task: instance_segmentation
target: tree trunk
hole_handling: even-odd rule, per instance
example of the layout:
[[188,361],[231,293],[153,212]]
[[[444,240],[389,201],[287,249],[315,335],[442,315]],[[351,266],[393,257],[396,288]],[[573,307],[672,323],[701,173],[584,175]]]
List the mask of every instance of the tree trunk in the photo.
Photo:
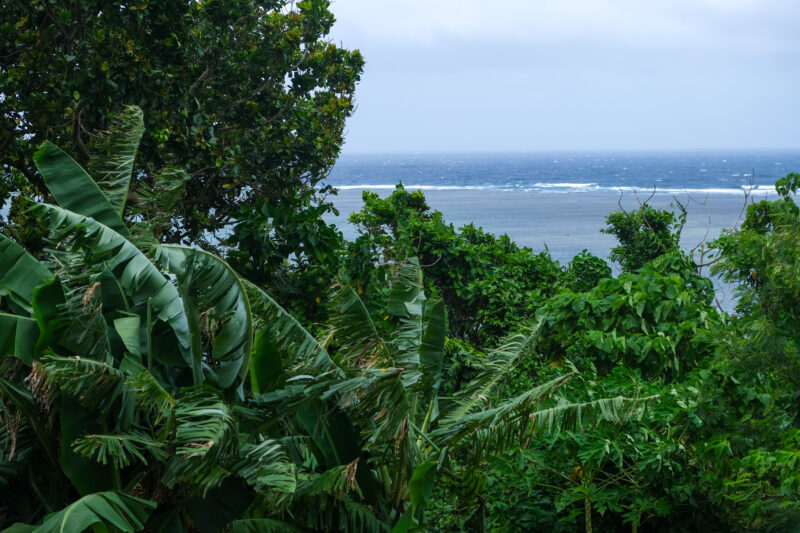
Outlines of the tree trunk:
[[592,533],[591,503],[589,498],[587,496],[584,501],[585,513],[585,525],[586,523],[585,529],[586,533]]

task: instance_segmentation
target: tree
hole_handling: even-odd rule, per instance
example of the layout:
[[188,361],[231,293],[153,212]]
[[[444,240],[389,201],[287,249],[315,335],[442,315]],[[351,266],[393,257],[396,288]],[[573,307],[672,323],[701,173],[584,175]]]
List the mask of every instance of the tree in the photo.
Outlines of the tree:
[[[775,201],[764,200],[748,206],[746,217],[739,231],[726,232],[713,243],[719,259],[712,267],[712,272],[722,276],[726,281],[736,283],[738,320],[737,324],[741,329],[741,337],[738,343],[739,361],[754,371],[770,366],[783,375],[784,385],[793,389],[795,398],[800,390],[800,308],[797,303],[800,292],[800,257],[797,252],[800,244],[800,210],[792,197],[800,182],[800,174],[790,174],[775,183],[780,198]],[[800,403],[794,402],[799,410]]]
[[613,212],[606,217],[607,227],[600,232],[616,236],[620,245],[612,249],[610,259],[619,263],[623,271],[631,272],[641,267],[647,262],[661,255],[678,249],[681,231],[685,222],[685,212],[681,205],[681,216],[677,219],[672,212],[654,209],[645,202],[639,209],[631,212],[621,210]]
[[44,143],[34,158],[45,184],[58,204],[33,203],[32,213],[50,228],[54,246],[46,250],[44,264],[0,233],[0,323],[0,350],[0,394],[4,411],[16,421],[3,429],[4,452],[0,458],[3,490],[3,521],[42,522],[41,531],[80,530],[90,526],[126,531],[153,529],[183,530],[182,524],[193,523],[202,531],[218,530],[272,493],[293,493],[297,486],[296,470],[284,444],[255,429],[253,419],[236,414],[247,379],[254,335],[250,305],[241,279],[220,259],[202,250],[176,245],[159,245],[145,253],[130,240],[137,232],[123,220],[125,174],[130,179],[134,153],[125,148],[136,143],[142,114],[133,111],[126,118],[133,121],[132,133],[109,165],[118,171],[118,180],[94,181],[79,165],[51,143]]
[[0,483],[3,487],[3,520],[38,524],[41,530],[81,530],[89,526],[123,530],[217,530],[258,531],[297,526],[314,530],[411,531],[423,528],[434,482],[452,450],[467,449],[475,460],[530,430],[547,431],[562,423],[567,427],[638,416],[644,401],[615,398],[537,409],[569,376],[562,376],[504,401],[493,392],[537,337],[518,333],[487,355],[486,368],[451,398],[438,398],[444,372],[446,309],[440,300],[426,301],[421,271],[415,258],[392,269],[383,338],[353,287],[339,283],[331,299],[331,331],[318,341],[262,290],[239,277],[224,261],[201,249],[152,242],[152,211],[144,210],[136,223],[123,216],[137,139],[141,134],[141,112],[130,108],[113,136],[113,157],[96,167],[109,170],[96,180],[53,143],[44,143],[33,158],[55,204],[31,202],[31,211],[51,232],[41,261],[0,233],[0,398],[9,423],[1,428]]
[[367,292],[373,279],[380,285],[383,275],[380,268],[374,268],[375,263],[385,264],[417,256],[424,269],[429,290],[439,294],[447,307],[451,335],[483,348],[493,346],[508,333],[528,322],[544,299],[554,293],[562,271],[547,251],[535,253],[529,248],[516,245],[507,235],[495,236],[470,224],[456,230],[452,224],[447,224],[439,211],[431,212],[421,191],[407,192],[401,183],[387,199],[381,199],[376,193],[364,192],[364,205],[361,211],[352,215],[350,221],[358,225],[360,236],[348,247],[353,261],[346,261],[346,267],[355,282]]
[[241,219],[240,208],[260,201],[270,205],[300,209],[314,202],[315,187],[332,165],[340,149],[345,120],[353,110],[353,93],[364,63],[359,53],[340,48],[324,40],[334,21],[326,0],[210,0],[199,2],[172,0],[118,3],[59,0],[12,0],[4,2],[0,20],[0,119],[1,203],[25,186],[24,175],[32,185],[32,193],[42,197],[48,192],[33,163],[33,151],[46,139],[66,148],[84,167],[95,149],[94,133],[106,130],[122,105],[137,105],[145,111],[147,135],[143,137],[134,168],[133,193],[138,193],[144,183],[153,187],[155,174],[167,165],[185,169],[191,177],[181,200],[175,203],[164,227],[164,242],[196,241]]

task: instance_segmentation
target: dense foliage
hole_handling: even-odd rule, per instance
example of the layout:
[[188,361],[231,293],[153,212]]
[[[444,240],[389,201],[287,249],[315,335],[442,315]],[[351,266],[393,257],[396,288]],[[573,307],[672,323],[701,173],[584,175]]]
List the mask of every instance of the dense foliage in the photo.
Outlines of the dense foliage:
[[613,247],[609,258],[619,263],[623,270],[629,272],[639,269],[647,262],[665,253],[678,250],[681,231],[685,222],[686,212],[680,204],[681,214],[676,218],[675,214],[669,211],[655,209],[644,202],[637,210],[630,212],[621,209],[608,215],[606,219],[607,227],[600,231],[612,235],[619,241],[618,247]]
[[737,314],[717,312],[712,284],[677,246],[686,215],[649,207],[609,214],[605,231],[619,240],[610,257],[623,268],[616,277],[606,262],[584,250],[563,267],[551,258],[470,225],[455,229],[416,192],[398,188],[386,198],[365,191],[363,208],[350,216],[359,233],[351,243],[321,218],[331,208],[319,183],[336,157],[363,59],[324,41],[333,19],[324,0],[102,3],[10,0],[0,14],[0,162],[0,202],[13,201],[0,233],[0,527],[13,531],[476,531],[793,531],[800,520],[800,210],[794,200],[800,176],[792,173],[775,184],[779,199],[749,204],[741,229],[724,232],[711,246],[712,271],[737,287]]
[[535,329],[513,335],[483,356],[482,368],[454,392],[440,396],[450,365],[445,363],[447,311],[441,300],[425,298],[422,272],[416,257],[388,269],[385,316],[376,323],[352,284],[336,283],[330,296],[329,327],[319,340],[258,287],[240,277],[227,263],[202,249],[152,242],[152,225],[159,222],[143,213],[139,222],[125,222],[125,197],[115,194],[131,177],[134,153],[129,150],[141,133],[141,113],[131,108],[109,142],[117,179],[95,179],[54,144],[44,143],[34,159],[55,204],[31,202],[31,212],[49,231],[48,244],[39,260],[6,236],[0,236],[0,308],[2,359],[3,453],[0,457],[4,523],[19,522],[14,528],[26,530],[80,530],[90,526],[126,531],[142,530],[259,531],[278,529],[408,531],[423,529],[436,478],[450,475],[455,459],[479,464],[521,436],[607,421],[619,423],[639,415],[647,399],[608,398],[551,406],[545,404],[570,377],[562,374],[509,398],[498,393],[504,378],[539,339]]
[[[260,208],[302,210],[311,204],[314,188],[333,163],[341,146],[344,122],[353,110],[353,92],[364,65],[360,53],[344,50],[324,40],[334,20],[326,0],[236,0],[193,2],[172,0],[113,3],[60,0],[4,0],[0,26],[0,162],[2,167],[0,204],[7,201],[10,194],[31,185],[33,194],[48,193],[33,163],[32,154],[44,139],[66,148],[81,164],[87,164],[95,147],[93,133],[107,129],[122,105],[135,105],[144,110],[146,131],[135,164],[133,193],[143,184],[154,185],[154,175],[168,165],[183,169],[191,176],[181,201],[174,205],[163,238],[170,242],[198,241],[205,231],[217,231],[244,217],[254,227],[266,225],[271,215]],[[265,252],[256,243],[244,242],[256,257]],[[258,205],[257,211],[240,210]]]
[[[424,267],[430,290],[441,296],[449,312],[450,334],[481,347],[493,345],[510,330],[526,322],[544,298],[554,293],[561,271],[558,265],[547,252],[535,253],[530,249],[519,247],[505,235],[496,237],[471,224],[457,230],[443,220],[441,213],[430,210],[421,192],[409,192],[400,185],[387,199],[365,190],[363,209],[351,216],[351,221],[359,227],[361,234],[351,246],[355,260],[352,274],[362,286],[366,287],[374,280],[380,283],[384,276],[371,267],[374,263],[385,264],[416,256]],[[582,281],[575,271],[575,283]]]

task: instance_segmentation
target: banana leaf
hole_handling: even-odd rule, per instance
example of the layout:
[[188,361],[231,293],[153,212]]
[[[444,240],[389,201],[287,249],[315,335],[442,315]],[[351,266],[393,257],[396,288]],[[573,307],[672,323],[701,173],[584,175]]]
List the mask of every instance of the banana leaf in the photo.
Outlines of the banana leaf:
[[95,182],[80,165],[54,144],[48,141],[43,143],[34,156],[34,160],[48,188],[59,205],[63,208],[94,219],[124,236],[128,236],[128,230],[120,216],[114,209],[106,197]]

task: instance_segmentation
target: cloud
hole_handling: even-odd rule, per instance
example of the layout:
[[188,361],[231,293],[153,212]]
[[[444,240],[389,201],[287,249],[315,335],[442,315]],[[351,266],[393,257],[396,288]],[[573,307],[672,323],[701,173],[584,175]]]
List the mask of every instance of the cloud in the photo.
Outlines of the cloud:
[[796,0],[508,0],[492,3],[474,0],[333,0],[332,9],[337,18],[331,37],[346,47],[362,49],[368,63],[356,96],[358,111],[348,123],[348,150],[380,150],[627,149],[798,146],[800,111],[795,89],[800,81],[797,59],[800,49],[800,34],[794,26],[800,18],[800,3]]
[[789,21],[796,21],[800,12],[796,2],[787,0],[676,0],[655,2],[636,0],[509,0],[492,4],[476,0],[336,0],[332,9],[346,33],[371,43],[429,45],[453,38],[477,41],[529,44],[558,44],[563,41],[656,49],[687,47],[730,48],[768,50],[799,49],[800,42]]

